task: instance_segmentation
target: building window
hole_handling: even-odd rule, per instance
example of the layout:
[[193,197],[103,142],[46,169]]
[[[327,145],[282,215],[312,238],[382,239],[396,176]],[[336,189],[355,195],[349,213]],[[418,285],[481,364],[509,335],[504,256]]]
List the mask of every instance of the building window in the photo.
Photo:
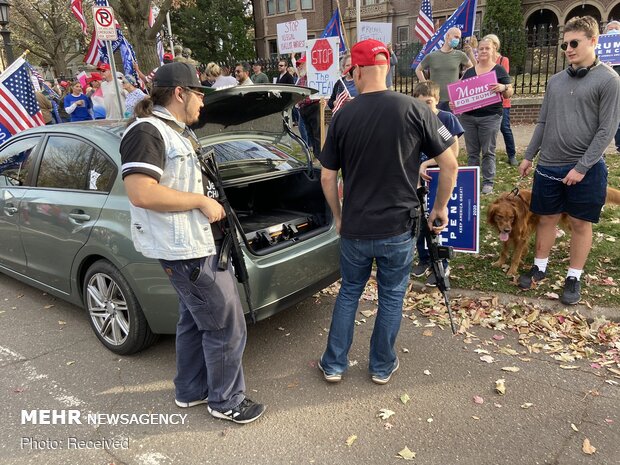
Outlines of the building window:
[[364,5],[373,5],[373,4],[377,3],[377,0],[364,0]]
[[312,10],[313,8],[313,0],[301,0],[301,9],[304,10]]
[[277,7],[278,13],[285,13],[286,11],[286,0],[277,0]]
[[276,13],[276,0],[267,0],[267,15],[275,15]]
[[409,26],[399,26],[401,27],[397,27],[397,42],[400,43],[408,43],[409,41]]
[[288,9],[289,11],[293,11],[297,10],[297,0],[288,0]]
[[268,43],[268,49],[269,56],[270,58],[274,58],[278,56],[277,40],[269,40]]

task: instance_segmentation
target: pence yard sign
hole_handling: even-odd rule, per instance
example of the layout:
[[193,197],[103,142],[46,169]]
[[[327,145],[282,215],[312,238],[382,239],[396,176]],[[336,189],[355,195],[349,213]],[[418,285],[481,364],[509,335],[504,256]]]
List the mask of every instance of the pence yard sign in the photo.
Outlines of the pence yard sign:
[[307,21],[304,19],[277,24],[277,41],[279,54],[289,54],[291,53],[305,51],[306,47],[307,33]]

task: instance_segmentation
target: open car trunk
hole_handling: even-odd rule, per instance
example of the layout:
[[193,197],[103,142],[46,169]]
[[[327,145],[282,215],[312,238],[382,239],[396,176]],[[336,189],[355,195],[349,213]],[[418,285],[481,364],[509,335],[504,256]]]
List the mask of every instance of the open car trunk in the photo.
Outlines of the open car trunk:
[[332,221],[331,213],[322,192],[318,171],[312,179],[303,171],[297,171],[281,177],[226,188],[226,194],[241,223],[247,248],[256,255],[265,255],[287,247],[315,236],[329,229]]

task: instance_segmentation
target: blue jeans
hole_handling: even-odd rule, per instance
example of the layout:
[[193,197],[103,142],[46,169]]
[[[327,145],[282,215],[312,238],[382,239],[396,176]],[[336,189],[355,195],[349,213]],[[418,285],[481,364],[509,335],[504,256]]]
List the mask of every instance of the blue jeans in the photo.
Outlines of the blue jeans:
[[511,129],[510,122],[510,108],[503,108],[503,115],[500,130],[503,136],[507,154],[509,158],[514,158],[516,155],[516,151],[514,137]]
[[615,135],[615,145],[618,152],[620,152],[620,124]]
[[182,402],[191,402],[209,397],[209,406],[218,410],[225,411],[238,405],[245,397],[245,388],[242,359],[246,341],[246,324],[234,276],[231,269],[222,271],[217,268],[217,255],[189,260],[159,260],[179,296],[179,317],[176,333],[176,354],[177,374],[174,380],[176,399]]
[[321,358],[321,365],[325,372],[330,374],[343,373],[348,367],[348,353],[352,343],[354,331],[354,323],[360,297],[371,274],[373,261],[376,259],[378,291],[378,311],[370,343],[369,370],[371,374],[386,377],[392,372],[396,359],[394,347],[402,319],[402,306],[409,279],[409,274],[413,258],[414,239],[410,231],[387,239],[363,240],[341,238],[341,252],[340,263],[342,279],[340,291],[335,304],[326,350]]

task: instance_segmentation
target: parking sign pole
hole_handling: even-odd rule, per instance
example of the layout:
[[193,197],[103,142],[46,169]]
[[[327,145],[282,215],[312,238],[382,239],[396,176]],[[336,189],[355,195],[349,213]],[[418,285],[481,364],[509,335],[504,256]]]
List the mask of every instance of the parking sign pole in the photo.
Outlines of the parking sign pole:
[[108,55],[110,63],[111,71],[113,75],[114,89],[115,87],[117,105],[118,105],[119,112],[122,120],[124,117],[124,113],[122,107],[121,95],[121,91],[119,83],[119,79],[117,78],[116,71],[115,61],[111,43],[110,41],[105,41]]

